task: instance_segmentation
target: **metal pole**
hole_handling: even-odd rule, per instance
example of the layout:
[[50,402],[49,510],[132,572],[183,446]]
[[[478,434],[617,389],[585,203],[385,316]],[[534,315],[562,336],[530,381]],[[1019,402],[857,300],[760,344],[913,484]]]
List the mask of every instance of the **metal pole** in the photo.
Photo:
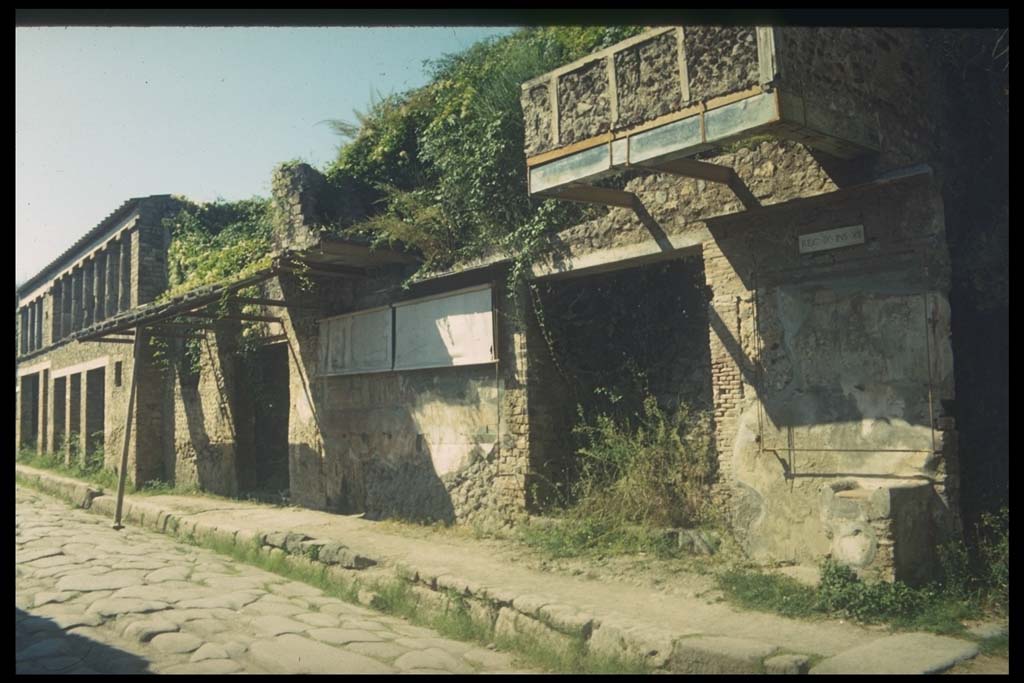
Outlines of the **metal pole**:
[[126,416],[122,454],[120,467],[115,516],[113,528],[119,530],[123,528],[121,524],[123,501],[126,484],[131,427],[137,390],[137,380],[140,357],[140,348],[142,336],[142,328],[137,328],[133,349],[133,364],[128,406]]

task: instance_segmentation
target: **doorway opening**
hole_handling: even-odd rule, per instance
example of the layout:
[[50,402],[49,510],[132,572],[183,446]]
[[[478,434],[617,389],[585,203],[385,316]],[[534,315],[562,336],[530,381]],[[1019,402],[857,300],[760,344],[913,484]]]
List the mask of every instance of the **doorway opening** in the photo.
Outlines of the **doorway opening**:
[[240,418],[249,424],[242,427],[239,436],[238,478],[240,492],[250,497],[278,502],[287,498],[290,485],[288,427],[290,403],[288,346],[284,343],[263,346],[245,361],[240,373],[238,404]]

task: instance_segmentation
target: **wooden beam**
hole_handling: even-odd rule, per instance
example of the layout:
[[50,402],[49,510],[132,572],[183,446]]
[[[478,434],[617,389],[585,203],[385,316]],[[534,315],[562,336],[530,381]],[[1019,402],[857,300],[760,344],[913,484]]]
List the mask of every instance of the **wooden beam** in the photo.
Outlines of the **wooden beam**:
[[689,159],[683,158],[653,163],[639,163],[634,166],[655,171],[674,174],[722,184],[729,184],[735,176],[735,172],[730,167]]
[[246,297],[235,297],[230,300],[235,303],[261,305],[274,307],[293,308],[300,309],[319,310],[320,306],[303,305],[292,303],[282,300],[269,299]]
[[664,172],[726,185],[731,189],[746,209],[760,208],[760,203],[740,177],[730,167],[689,159],[682,158],[660,162],[635,164],[636,167],[659,172]]
[[118,343],[131,344],[135,342],[134,338],[128,337],[101,337],[90,341],[97,343]]
[[134,341],[132,371],[129,394],[129,399],[126,413],[123,446],[120,467],[115,513],[114,530],[122,529],[121,521],[126,481],[131,430],[136,400],[138,371],[140,362],[141,335],[137,335]]
[[592,186],[577,185],[559,188],[548,192],[538,193],[541,195],[571,201],[585,203],[593,203],[632,209],[635,209],[640,202],[637,196],[633,193],[615,189]]
[[261,316],[239,315],[209,313],[187,312],[178,314],[182,317],[187,317],[202,318],[216,320],[232,320],[248,322],[263,322],[278,323],[282,322],[281,318],[270,316]]

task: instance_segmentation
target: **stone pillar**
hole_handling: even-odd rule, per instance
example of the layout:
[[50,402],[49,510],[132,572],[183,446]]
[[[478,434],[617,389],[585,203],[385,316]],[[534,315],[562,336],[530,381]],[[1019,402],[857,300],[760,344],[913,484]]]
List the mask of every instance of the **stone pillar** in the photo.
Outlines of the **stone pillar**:
[[[72,437],[75,431],[76,427],[73,421],[73,407],[72,374],[65,376],[65,388],[64,433],[63,450],[65,465],[70,466],[72,461]],[[80,393],[80,385],[78,390]]]
[[85,464],[87,449],[87,372],[80,372],[73,376],[77,378],[78,393],[78,400],[76,413],[73,417],[75,422],[73,431],[76,438],[77,456],[77,461],[81,464]]
[[94,320],[93,316],[94,312],[94,260],[90,258],[84,262],[83,271],[83,295],[82,299],[83,317],[83,328],[88,327],[93,324]]
[[94,308],[94,322],[99,322],[105,319],[106,307],[106,286],[107,254],[105,250],[100,250],[95,257]]
[[63,284],[62,280],[56,280],[53,285],[51,298],[52,302],[52,317],[51,338],[54,343],[63,338],[62,318],[63,304]]
[[121,246],[119,289],[119,311],[126,311],[132,307],[131,300],[132,260],[132,240],[130,232],[122,233]]
[[49,431],[48,427],[50,411],[48,410],[49,406],[49,396],[50,392],[48,387],[50,374],[49,370],[42,370],[38,375],[38,385],[37,396],[38,404],[37,437],[37,448],[39,453],[49,452],[47,436]]
[[107,250],[106,291],[106,303],[105,308],[108,317],[113,317],[119,312],[119,283],[121,242],[113,239],[108,245]]

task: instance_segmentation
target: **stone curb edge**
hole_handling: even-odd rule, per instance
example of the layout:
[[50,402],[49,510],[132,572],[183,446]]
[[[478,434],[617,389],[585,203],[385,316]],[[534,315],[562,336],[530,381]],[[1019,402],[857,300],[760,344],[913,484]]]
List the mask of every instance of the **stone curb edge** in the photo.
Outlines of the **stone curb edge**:
[[[389,564],[355,553],[339,542],[315,539],[292,531],[259,532],[209,524],[174,513],[149,502],[125,496],[122,521],[204,546],[227,545],[251,548],[257,544],[267,556],[281,555],[291,566],[325,566],[330,578],[357,596],[360,603],[371,607],[379,600],[378,589],[397,580],[410,584],[422,613],[443,615],[461,602],[476,625],[490,628],[496,637],[524,636],[546,643],[551,649],[565,651],[581,639],[588,654],[600,657],[641,661],[655,671],[674,673],[807,673],[811,660],[810,656],[783,652],[779,647],[748,639],[706,635],[698,632],[678,633],[628,619],[594,615],[543,595],[516,595],[500,588],[483,586],[449,573],[438,573],[400,563]],[[61,498],[75,506],[113,518],[117,499],[100,488],[74,479],[16,464],[16,476],[20,482]]]

